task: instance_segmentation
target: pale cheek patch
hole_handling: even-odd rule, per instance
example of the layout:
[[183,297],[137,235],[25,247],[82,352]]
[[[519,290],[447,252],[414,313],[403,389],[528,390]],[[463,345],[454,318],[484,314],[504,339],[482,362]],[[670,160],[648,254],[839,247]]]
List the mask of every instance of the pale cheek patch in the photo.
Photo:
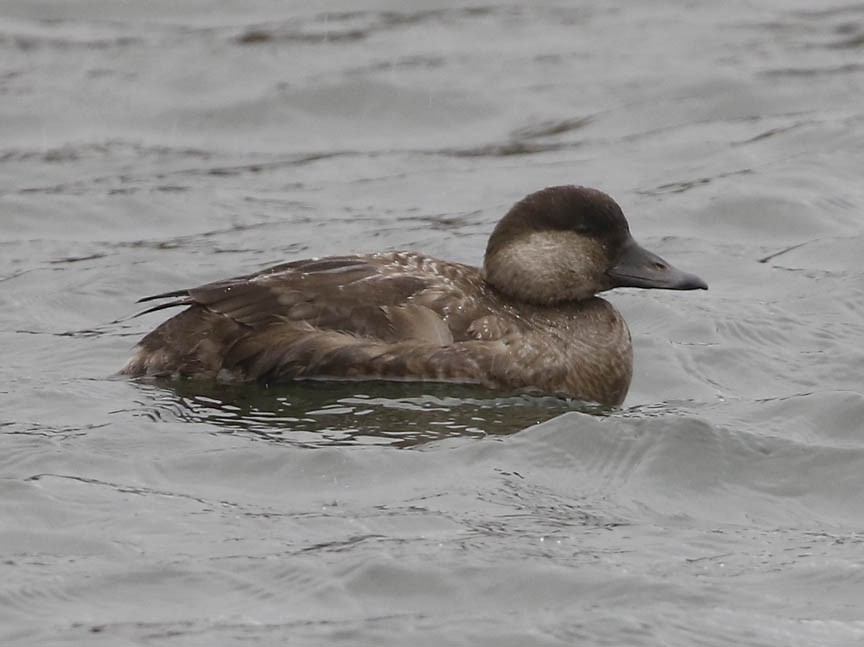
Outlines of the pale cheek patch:
[[544,231],[525,234],[498,251],[487,263],[486,268],[489,279],[499,289],[525,301],[535,303],[551,303],[586,299],[607,287],[604,277],[607,261],[603,247],[595,240],[567,231]]

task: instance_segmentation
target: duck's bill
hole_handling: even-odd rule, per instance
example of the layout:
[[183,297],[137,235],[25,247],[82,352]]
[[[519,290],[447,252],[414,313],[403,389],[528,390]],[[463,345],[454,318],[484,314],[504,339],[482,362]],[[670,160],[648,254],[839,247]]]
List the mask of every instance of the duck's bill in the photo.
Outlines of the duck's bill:
[[707,289],[707,285],[700,277],[679,270],[657,255],[643,248],[631,239],[625,247],[624,252],[616,265],[607,272],[613,283],[613,287],[631,287],[679,290]]

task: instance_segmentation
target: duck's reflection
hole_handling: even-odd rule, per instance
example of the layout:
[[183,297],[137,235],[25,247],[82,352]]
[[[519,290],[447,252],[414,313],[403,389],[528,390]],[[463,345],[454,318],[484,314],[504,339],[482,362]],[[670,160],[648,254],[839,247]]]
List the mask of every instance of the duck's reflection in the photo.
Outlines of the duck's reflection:
[[573,400],[491,392],[485,388],[463,385],[429,383],[304,381],[266,387],[259,385],[228,385],[185,380],[166,380],[140,384],[148,394],[143,413],[155,419],[180,419],[211,424],[229,433],[249,434],[255,437],[305,446],[348,445],[388,445],[404,448],[453,437],[480,437],[511,434],[569,411],[579,411],[601,414],[607,409]]

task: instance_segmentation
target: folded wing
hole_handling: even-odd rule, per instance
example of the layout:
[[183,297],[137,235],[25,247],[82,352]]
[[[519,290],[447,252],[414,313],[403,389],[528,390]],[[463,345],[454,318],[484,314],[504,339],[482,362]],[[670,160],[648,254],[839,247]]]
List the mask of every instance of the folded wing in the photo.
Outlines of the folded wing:
[[135,375],[183,375],[224,379],[273,381],[305,377],[439,379],[482,382],[492,356],[470,341],[489,338],[491,312],[475,298],[478,292],[486,289],[477,268],[438,261],[415,254],[397,253],[305,260],[278,265],[261,272],[185,290],[170,292],[142,300],[171,299],[144,312],[179,306],[188,307],[142,339],[139,352],[122,372]]

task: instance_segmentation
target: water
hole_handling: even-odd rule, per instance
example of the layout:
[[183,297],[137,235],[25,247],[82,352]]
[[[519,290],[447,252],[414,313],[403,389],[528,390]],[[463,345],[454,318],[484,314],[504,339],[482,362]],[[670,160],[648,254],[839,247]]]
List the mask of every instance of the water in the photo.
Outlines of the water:
[[[149,2],[6,0],[0,10],[0,638],[4,645],[855,645],[864,643],[864,391],[862,385],[864,206],[864,4],[837,2],[614,2],[463,5],[449,2]],[[589,409],[574,403],[452,386],[361,383],[203,389],[109,379],[161,314],[133,318],[137,297],[253,271],[272,263],[316,255],[404,248],[477,264],[492,226],[513,201],[543,186],[574,182],[602,188],[621,202],[637,240],[710,283],[707,294],[619,291],[608,295],[629,321],[636,351],[635,381],[622,409]]]

